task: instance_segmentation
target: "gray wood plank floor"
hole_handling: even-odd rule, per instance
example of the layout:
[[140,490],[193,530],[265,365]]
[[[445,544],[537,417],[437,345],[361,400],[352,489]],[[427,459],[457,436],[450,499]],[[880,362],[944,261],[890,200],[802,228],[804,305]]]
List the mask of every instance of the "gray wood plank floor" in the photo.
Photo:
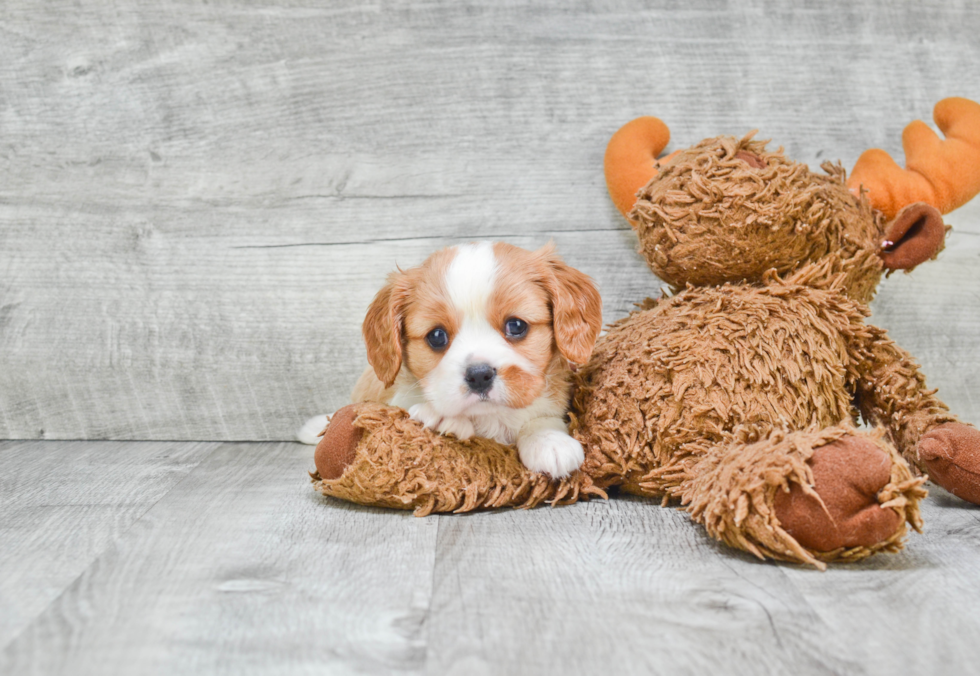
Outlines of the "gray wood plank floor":
[[[510,674],[626,673],[673,674],[831,674],[968,673],[980,658],[979,576],[980,516],[936,487],[924,505],[927,532],[912,537],[904,553],[820,571],[757,561],[711,542],[681,511],[625,497],[561,508],[413,518],[411,514],[353,506],[316,495],[302,476],[311,467],[310,448],[290,443],[190,444],[50,441],[0,444],[0,475],[5,477],[0,575],[4,615],[0,630],[0,674],[260,674],[331,673]],[[70,458],[79,470],[72,475],[58,459]]]
[[0,645],[8,642],[93,562],[113,540],[125,531],[195,467],[215,444],[142,442],[92,444],[83,442],[48,443],[31,441],[23,442],[0,442],[0,606]]
[[[672,128],[674,149],[720,133],[741,134],[753,128],[812,167],[829,158],[850,167],[863,149],[878,145],[901,159],[900,129],[946,95],[980,98],[980,5],[974,2],[868,0],[715,2],[711,0],[492,2],[163,0],[155,3],[5,0],[0,11],[0,440],[0,462],[0,674],[316,673],[533,674],[820,674],[969,673],[980,660],[980,512],[934,487],[923,508],[927,529],[902,553],[824,572],[755,561],[711,542],[683,513],[629,497],[557,509],[429,517],[356,507],[316,496],[306,480],[312,449],[285,442],[307,416],[341,407],[365,361],[358,327],[368,302],[394,265],[414,265],[437,247],[484,238],[535,248],[553,238],[566,259],[599,281],[609,322],[661,287],[634,251],[634,237],[606,197],[600,164],[606,140],[619,125],[640,114],[660,115]],[[963,419],[980,424],[980,205],[979,201],[947,216],[954,230],[939,261],[883,282],[872,319],[921,361],[931,384]]]

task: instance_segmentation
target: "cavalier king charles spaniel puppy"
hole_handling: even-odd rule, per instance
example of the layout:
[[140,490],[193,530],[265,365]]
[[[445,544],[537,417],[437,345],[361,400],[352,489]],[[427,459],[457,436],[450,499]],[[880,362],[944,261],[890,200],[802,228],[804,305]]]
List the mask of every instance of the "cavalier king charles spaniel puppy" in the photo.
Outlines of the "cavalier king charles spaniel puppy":
[[[411,417],[430,429],[462,439],[479,436],[517,447],[521,461],[529,469],[561,479],[580,467],[585,457],[580,443],[568,434],[565,417],[570,399],[570,370],[588,361],[601,327],[601,299],[592,279],[562,262],[551,244],[532,252],[504,243],[481,242],[441,249],[416,268],[392,273],[368,310],[363,326],[369,365],[353,389],[352,401],[375,401],[406,409]],[[303,431],[323,428],[323,415],[308,422]]]

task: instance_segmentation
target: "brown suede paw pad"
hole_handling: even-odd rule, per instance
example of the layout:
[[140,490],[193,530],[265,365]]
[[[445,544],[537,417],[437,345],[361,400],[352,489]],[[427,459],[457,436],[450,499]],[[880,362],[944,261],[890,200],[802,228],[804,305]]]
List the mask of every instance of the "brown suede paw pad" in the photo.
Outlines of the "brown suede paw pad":
[[781,527],[806,548],[819,552],[828,552],[844,547],[871,547],[886,540],[902,527],[902,518],[894,509],[880,507],[877,495],[890,482],[891,460],[888,455],[869,440],[849,435],[815,450],[808,462],[814,477],[814,490],[819,497],[807,492],[798,484],[793,484],[790,491],[777,493],[774,506]]
[[920,463],[928,474],[930,479],[958,497],[975,504],[980,504],[980,431],[968,425],[954,422],[940,425],[923,435],[918,444],[918,454]]
[[337,411],[331,418],[315,451],[314,458],[315,465],[321,478],[325,480],[332,480],[341,477],[346,467],[353,462],[358,444],[364,430],[353,425],[357,412],[357,407],[353,405],[348,405]]

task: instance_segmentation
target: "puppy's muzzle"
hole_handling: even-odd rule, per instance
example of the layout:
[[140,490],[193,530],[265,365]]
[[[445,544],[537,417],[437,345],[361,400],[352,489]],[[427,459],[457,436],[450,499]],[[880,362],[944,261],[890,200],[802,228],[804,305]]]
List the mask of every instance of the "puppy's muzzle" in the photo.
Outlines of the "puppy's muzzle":
[[496,369],[485,363],[476,363],[467,367],[464,376],[464,380],[471,391],[480,394],[484,394],[492,388],[496,373]]

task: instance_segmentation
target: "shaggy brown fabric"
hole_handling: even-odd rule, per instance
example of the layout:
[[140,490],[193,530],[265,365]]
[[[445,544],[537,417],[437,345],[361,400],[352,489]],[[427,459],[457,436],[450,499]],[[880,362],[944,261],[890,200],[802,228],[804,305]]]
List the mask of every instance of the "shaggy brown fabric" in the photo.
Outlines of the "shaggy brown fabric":
[[850,356],[858,375],[854,382],[855,403],[864,419],[885,429],[892,444],[912,465],[920,462],[916,450],[922,435],[930,429],[948,422],[957,422],[957,418],[948,411],[948,407],[936,397],[936,390],[927,388],[925,377],[912,357],[888,338],[885,330],[868,325],[858,339],[849,344]]
[[759,156],[751,152],[742,150],[735,153],[735,157],[745,162],[752,167],[758,169],[762,169],[767,166],[766,162]]
[[[793,452],[772,440],[786,429],[809,430],[825,443],[851,431],[854,391],[876,339],[882,340],[882,332],[863,323],[868,310],[835,290],[794,285],[771,276],[763,286],[729,285],[687,289],[673,297],[646,302],[643,308],[612,326],[599,343],[591,361],[578,373],[579,385],[574,402],[574,434],[588,450],[584,468],[602,488],[619,484],[627,492],[660,497],[681,497],[697,520],[704,518],[708,532],[733,545],[757,554],[812,563],[822,558],[856,559],[882,549],[895,550],[905,530],[897,520],[879,542],[808,553],[785,532],[777,529],[772,504],[776,487],[786,483],[813,484],[804,466],[811,453],[799,453],[800,440],[793,436]],[[880,404],[921,406],[934,403],[914,367],[907,382],[890,382],[877,394]],[[918,519],[916,503],[923,495],[906,464],[889,445],[887,453],[896,478],[893,489],[906,497],[912,519]],[[732,490],[750,497],[756,517],[746,520],[730,512]],[[825,497],[839,514],[850,511],[845,491]],[[938,405],[935,420],[944,417]]]
[[[880,243],[882,223],[865,198],[856,198],[847,190],[843,168],[825,162],[825,175],[814,174],[807,166],[787,159],[780,150],[768,152],[763,141],[751,140],[754,132],[740,139],[718,136],[679,152],[639,193],[630,218],[635,223],[639,241],[639,249],[657,275],[675,287],[717,285],[727,282],[758,282],[771,269],[782,275],[831,254],[842,264],[863,251],[872,250]],[[864,257],[864,275],[874,281],[862,284],[853,297],[866,302],[883,269],[878,257]],[[761,167],[743,160],[747,156],[756,156]]]
[[974,504],[980,504],[980,431],[968,425],[953,422],[943,424],[924,434],[919,441],[918,455],[923,466],[929,473],[930,479],[957,496]]
[[357,412],[352,424],[363,436],[357,446],[357,453],[342,475],[335,479],[314,475],[315,488],[323,494],[363,504],[414,510],[416,515],[423,516],[435,512],[460,512],[505,506],[527,508],[546,502],[555,505],[574,502],[583,496],[607,497],[586,474],[579,471],[563,481],[551,481],[547,476],[530,472],[521,463],[514,448],[479,438],[462,441],[425,429],[403,410],[374,403],[361,403],[341,409]]
[[[760,556],[803,562],[822,567],[820,561],[857,560],[881,550],[894,551],[900,548],[907,521],[917,528],[920,524],[918,502],[926,493],[920,486],[923,480],[914,478],[901,458],[876,436],[861,436],[883,451],[886,459],[886,477],[877,496],[871,496],[881,507],[891,509],[900,517],[892,522],[892,530],[878,531],[882,539],[840,545],[829,550],[823,549],[828,540],[820,540],[820,546],[807,550],[781,523],[775,496],[796,486],[806,494],[824,502],[833,522],[834,516],[855,511],[850,491],[824,491],[814,487],[814,470],[810,462],[816,450],[839,442],[843,438],[860,434],[848,422],[832,427],[795,432],[774,431],[767,439],[749,444],[738,443],[715,447],[691,470],[691,477],[683,487],[683,500],[694,518],[704,524],[709,533],[731,545]],[[819,523],[803,530],[814,539],[820,538]]]
[[747,441],[766,437],[775,428],[803,429],[814,425],[831,426],[852,418],[851,394],[848,388],[848,343],[867,330],[862,321],[868,310],[839,293],[784,283],[774,278],[765,286],[730,285],[688,289],[672,297],[646,303],[645,308],[614,324],[599,342],[590,362],[580,371],[572,410],[579,412],[573,424],[574,435],[590,450],[585,468],[602,485],[622,484],[626,491],[646,495],[677,495],[690,465],[716,444],[730,442],[736,432]]

